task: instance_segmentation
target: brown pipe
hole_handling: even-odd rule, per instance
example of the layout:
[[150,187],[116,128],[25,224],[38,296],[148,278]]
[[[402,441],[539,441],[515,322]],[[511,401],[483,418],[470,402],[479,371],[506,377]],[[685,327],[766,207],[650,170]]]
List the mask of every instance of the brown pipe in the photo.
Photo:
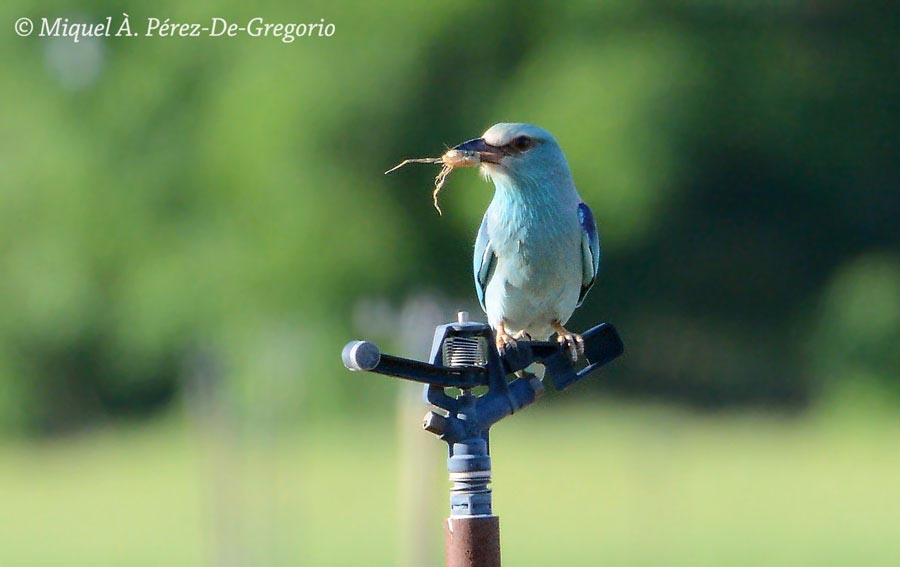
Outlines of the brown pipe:
[[470,517],[449,517],[445,525],[445,535],[446,567],[500,567],[501,563],[499,524],[499,516],[472,516]]

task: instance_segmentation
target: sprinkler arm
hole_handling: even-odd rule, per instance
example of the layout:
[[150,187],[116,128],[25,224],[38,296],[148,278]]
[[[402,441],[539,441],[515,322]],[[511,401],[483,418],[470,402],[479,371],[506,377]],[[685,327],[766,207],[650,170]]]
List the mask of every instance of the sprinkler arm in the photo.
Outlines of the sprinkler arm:
[[[517,341],[514,346],[498,351],[492,346],[487,349],[488,364],[484,366],[449,367],[441,364],[441,350],[446,337],[454,332],[480,330],[488,337],[487,344],[494,345],[493,332],[486,325],[464,322],[439,326],[436,331],[430,363],[382,354],[376,344],[365,341],[356,341],[346,344],[342,354],[344,364],[349,370],[370,372],[427,384],[424,397],[431,405],[446,411],[447,416],[433,411],[425,416],[423,427],[450,444],[466,439],[484,436],[493,424],[533,402],[544,393],[543,381],[528,372],[507,383],[507,376],[524,370],[533,363],[543,364],[556,390],[566,389],[623,353],[623,344],[615,328],[609,322],[598,325],[584,333],[586,366],[577,371],[568,349],[557,342],[537,341]],[[460,388],[467,394],[453,398],[444,392],[446,388]],[[477,396],[471,395],[469,389],[487,385],[487,392]]]
[[[577,371],[570,357],[568,349],[555,342],[541,341],[517,341],[513,347],[505,349],[500,354],[491,347],[490,356],[498,355],[505,373],[510,374],[524,369],[534,362],[544,364],[556,390],[563,390],[614,359],[623,353],[623,344],[615,328],[610,323],[602,323],[584,333],[586,366]],[[342,357],[345,366],[352,371],[366,371],[418,382],[444,388],[468,388],[491,385],[489,367],[451,367],[383,354],[376,344],[366,341],[352,341],[343,348]],[[439,358],[436,353],[445,335],[438,333],[435,338],[432,360],[437,363]],[[442,326],[451,327],[456,324]]]

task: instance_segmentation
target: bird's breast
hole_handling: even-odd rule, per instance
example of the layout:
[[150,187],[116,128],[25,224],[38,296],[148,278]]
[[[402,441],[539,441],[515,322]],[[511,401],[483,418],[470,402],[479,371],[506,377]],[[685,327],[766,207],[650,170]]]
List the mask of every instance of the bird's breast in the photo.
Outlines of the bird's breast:
[[497,259],[496,267],[486,293],[486,306],[490,320],[507,320],[514,328],[532,330],[548,328],[552,320],[567,320],[576,306],[581,280],[581,239],[576,210],[569,215],[543,211],[543,216],[521,211],[496,211],[489,216],[488,234]]
[[515,175],[492,175],[496,191],[486,216],[486,232],[496,258],[493,273],[485,288],[484,305],[490,323],[495,326],[504,321],[513,330],[526,330],[534,336],[544,338],[552,332],[554,321],[565,322],[575,309],[581,288],[582,274],[581,230],[577,205],[582,202],[560,155],[563,167],[532,167],[518,170]]

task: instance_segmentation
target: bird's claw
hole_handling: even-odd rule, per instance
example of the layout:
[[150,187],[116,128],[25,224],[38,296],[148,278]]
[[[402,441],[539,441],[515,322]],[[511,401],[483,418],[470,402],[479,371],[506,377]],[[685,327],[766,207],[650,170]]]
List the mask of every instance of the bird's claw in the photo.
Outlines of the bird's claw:
[[522,340],[530,341],[532,338],[530,334],[523,330],[521,330],[513,334],[508,333],[504,327],[496,330],[496,346],[498,351],[502,351],[506,349],[516,348],[517,341]]
[[573,362],[577,361],[579,357],[584,354],[585,345],[584,340],[580,334],[570,332],[560,325],[556,328],[557,332],[557,340],[559,344],[569,349],[571,356]]
[[515,348],[516,344],[516,337],[509,334],[504,330],[499,330],[496,334],[495,342],[497,350],[501,352],[507,349]]
[[567,333],[557,337],[557,339],[560,344],[569,349],[571,356],[573,362],[577,361],[579,357],[584,354],[584,340],[580,335],[573,333]]
[[515,348],[518,340],[531,340],[531,336],[523,330],[520,330],[513,334],[508,332],[504,321],[497,325],[495,329],[495,344],[498,351],[501,352],[507,349]]
[[521,330],[512,335],[512,337],[515,341],[522,340],[531,341],[532,339],[531,335],[523,330]]

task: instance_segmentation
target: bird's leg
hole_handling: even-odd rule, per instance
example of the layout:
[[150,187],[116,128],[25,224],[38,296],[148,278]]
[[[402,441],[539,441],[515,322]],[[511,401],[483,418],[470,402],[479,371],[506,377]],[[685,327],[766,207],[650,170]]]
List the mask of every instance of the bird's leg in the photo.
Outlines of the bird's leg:
[[512,335],[512,338],[517,341],[524,340],[531,341],[532,339],[531,335],[524,330],[521,330]]
[[516,338],[509,334],[506,328],[505,321],[501,320],[497,325],[495,329],[495,343],[498,351],[502,351],[506,348],[509,348],[515,346]]
[[564,328],[562,324],[558,321],[554,321],[552,325],[558,335],[557,339],[560,344],[569,348],[573,362],[577,360],[579,356],[584,354],[584,340],[578,333],[572,333]]

